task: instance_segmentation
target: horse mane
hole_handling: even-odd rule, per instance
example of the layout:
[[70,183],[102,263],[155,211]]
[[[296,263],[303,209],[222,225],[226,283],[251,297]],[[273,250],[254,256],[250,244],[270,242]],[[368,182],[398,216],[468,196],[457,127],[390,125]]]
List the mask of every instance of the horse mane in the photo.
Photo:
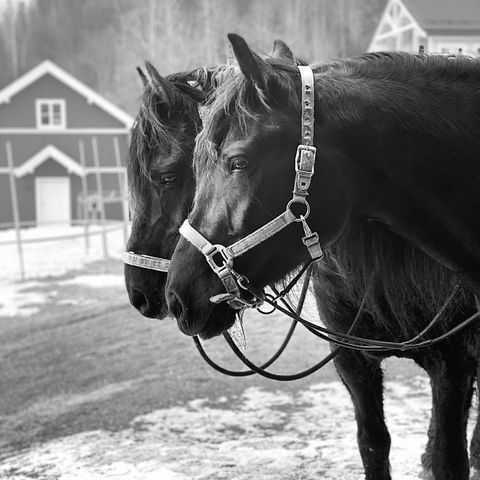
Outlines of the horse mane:
[[202,104],[211,93],[224,83],[226,78],[233,72],[238,70],[237,66],[230,64],[226,64],[213,67],[202,67],[186,72],[178,72],[167,77],[170,81],[174,82],[177,87],[184,92],[187,87],[189,92],[194,91],[198,93],[203,93]]
[[[412,72],[421,82],[441,79],[456,80],[480,75],[480,60],[465,55],[449,56],[430,54],[411,54],[400,52],[374,52],[347,59],[339,59],[324,63],[311,65],[315,74],[328,74],[324,82],[332,81],[337,89],[342,87],[337,80],[341,78],[357,82],[359,93],[366,92],[369,80],[374,79],[383,81],[392,80],[397,84],[404,79],[411,80]],[[218,148],[222,141],[232,120],[232,112],[234,111],[234,119],[241,127],[258,118],[259,114],[267,112],[271,109],[270,99],[241,72],[237,69],[227,74],[211,99],[208,103],[208,111],[204,119],[204,124],[197,143],[194,166],[198,171],[215,166]],[[272,86],[282,100],[287,100],[287,106],[299,111],[299,101],[295,81],[298,76],[298,68],[289,60],[268,56],[265,60],[269,68],[265,72],[268,89]],[[359,79],[368,83],[366,87]]]
[[457,78],[466,75],[478,73],[480,62],[478,58],[465,55],[452,55],[419,53],[415,54],[403,52],[372,52],[353,57],[344,59],[335,59],[328,62],[311,64],[314,73],[322,73],[335,71],[350,77],[359,77],[366,78],[373,77],[402,79],[412,75],[412,68],[416,67],[422,75],[430,73],[430,76],[440,74],[445,77]]
[[[396,108],[395,99],[391,100],[391,86],[398,89],[402,81],[428,84],[442,81],[467,80],[480,77],[480,60],[467,56],[449,56],[430,54],[411,54],[400,52],[374,52],[351,58],[335,60],[330,62],[311,65],[317,80],[320,85],[323,101],[332,106],[333,116],[332,120],[345,121],[344,113],[341,107],[347,108],[351,116],[357,115],[361,122],[361,108],[354,107],[348,99],[346,85],[350,90],[350,100],[352,95],[366,104],[372,96],[370,89],[372,83],[380,85],[385,99],[390,98],[390,102],[385,102],[384,111],[391,110],[394,117],[398,114],[392,110]],[[276,97],[287,103],[283,107],[297,112],[301,112],[296,84],[299,77],[297,66],[286,59],[268,56],[265,60],[268,66],[265,70],[267,89],[275,92],[273,98],[255,85],[238,69],[230,72],[223,78],[223,82],[207,103],[207,111],[203,119],[203,127],[196,142],[193,165],[196,175],[207,174],[218,164],[218,151],[233,121],[245,131],[246,125],[259,119],[260,114],[270,112]],[[431,128],[421,112],[418,112],[415,125],[433,137],[443,135],[434,124]],[[417,106],[417,98],[412,98],[407,108],[398,110],[407,117],[410,109]],[[450,129],[455,130],[460,127],[450,124]]]
[[131,139],[129,149],[128,174],[130,190],[135,199],[149,191],[151,179],[151,165],[152,161],[158,153],[164,151],[168,152],[180,146],[177,132],[172,130],[171,111],[177,116],[181,114],[187,118],[194,119],[198,116],[197,106],[195,101],[189,97],[179,92],[175,92],[174,98],[170,101],[174,108],[166,108],[151,85],[145,85],[140,108],[131,131]]

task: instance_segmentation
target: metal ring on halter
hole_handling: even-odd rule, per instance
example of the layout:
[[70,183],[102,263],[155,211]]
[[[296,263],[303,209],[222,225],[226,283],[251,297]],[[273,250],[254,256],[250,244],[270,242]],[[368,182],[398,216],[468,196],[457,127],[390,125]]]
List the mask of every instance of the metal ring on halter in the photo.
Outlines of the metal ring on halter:
[[304,205],[306,209],[304,215],[300,215],[300,216],[295,218],[294,222],[301,222],[305,221],[308,217],[310,213],[310,206],[307,200],[300,198],[296,198],[298,199],[292,199],[287,203],[286,210],[290,210],[295,216],[295,214],[291,208],[293,204],[297,204]]

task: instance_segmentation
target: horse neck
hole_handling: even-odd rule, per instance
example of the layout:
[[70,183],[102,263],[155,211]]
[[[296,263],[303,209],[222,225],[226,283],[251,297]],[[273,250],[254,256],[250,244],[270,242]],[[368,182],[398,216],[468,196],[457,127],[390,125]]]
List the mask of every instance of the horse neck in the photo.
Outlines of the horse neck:
[[[452,84],[448,89],[443,85],[431,94],[422,92],[417,84],[399,83],[387,78],[356,78],[328,73],[316,77],[318,108],[317,129],[320,133],[317,137],[320,151],[334,151],[351,177],[349,184],[356,202],[353,206],[354,213],[361,213],[379,220],[444,266],[466,278],[476,290],[480,292],[480,256],[477,240],[480,236],[480,220],[475,212],[479,212],[478,180],[480,176],[480,163],[477,159],[480,149],[477,133],[480,129],[480,117],[472,112],[465,118],[464,102],[473,101],[472,93],[461,90],[457,96],[451,94]],[[456,167],[461,160],[462,168]]]

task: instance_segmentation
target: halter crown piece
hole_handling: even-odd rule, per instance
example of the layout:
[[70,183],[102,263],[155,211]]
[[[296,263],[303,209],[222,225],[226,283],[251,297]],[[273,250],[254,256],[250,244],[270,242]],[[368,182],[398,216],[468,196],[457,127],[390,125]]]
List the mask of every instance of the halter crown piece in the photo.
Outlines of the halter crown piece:
[[[296,173],[292,198],[288,203],[285,211],[268,223],[228,247],[212,244],[186,220],[179,229],[180,234],[196,247],[205,257],[207,262],[223,283],[228,293],[220,296],[223,301],[227,301],[232,308],[239,310],[249,307],[258,307],[258,300],[250,301],[242,298],[241,292],[248,279],[233,270],[233,260],[279,232],[292,223],[301,221],[305,234],[302,240],[313,260],[322,259],[323,253],[320,244],[318,234],[311,231],[306,222],[310,209],[307,199],[308,191],[314,171],[316,149],[313,145],[314,131],[314,81],[312,69],[308,66],[299,66],[302,84],[301,143],[298,147],[295,159],[295,169]],[[301,204],[305,209],[305,213],[297,217],[292,210],[293,204]]]

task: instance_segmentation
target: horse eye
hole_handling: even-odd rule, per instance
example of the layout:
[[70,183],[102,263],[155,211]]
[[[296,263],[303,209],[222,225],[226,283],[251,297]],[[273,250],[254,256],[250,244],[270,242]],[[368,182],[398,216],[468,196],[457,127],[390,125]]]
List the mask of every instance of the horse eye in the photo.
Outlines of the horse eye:
[[153,184],[157,186],[170,184],[176,181],[177,179],[177,174],[175,173],[165,173],[153,172],[151,175],[151,180]]
[[169,184],[175,182],[178,176],[170,174],[168,175],[162,175],[160,178],[160,183],[166,185],[164,184]]
[[246,158],[242,157],[236,157],[233,161],[231,165],[231,169],[232,171],[237,170],[242,170],[248,167],[248,162]]

